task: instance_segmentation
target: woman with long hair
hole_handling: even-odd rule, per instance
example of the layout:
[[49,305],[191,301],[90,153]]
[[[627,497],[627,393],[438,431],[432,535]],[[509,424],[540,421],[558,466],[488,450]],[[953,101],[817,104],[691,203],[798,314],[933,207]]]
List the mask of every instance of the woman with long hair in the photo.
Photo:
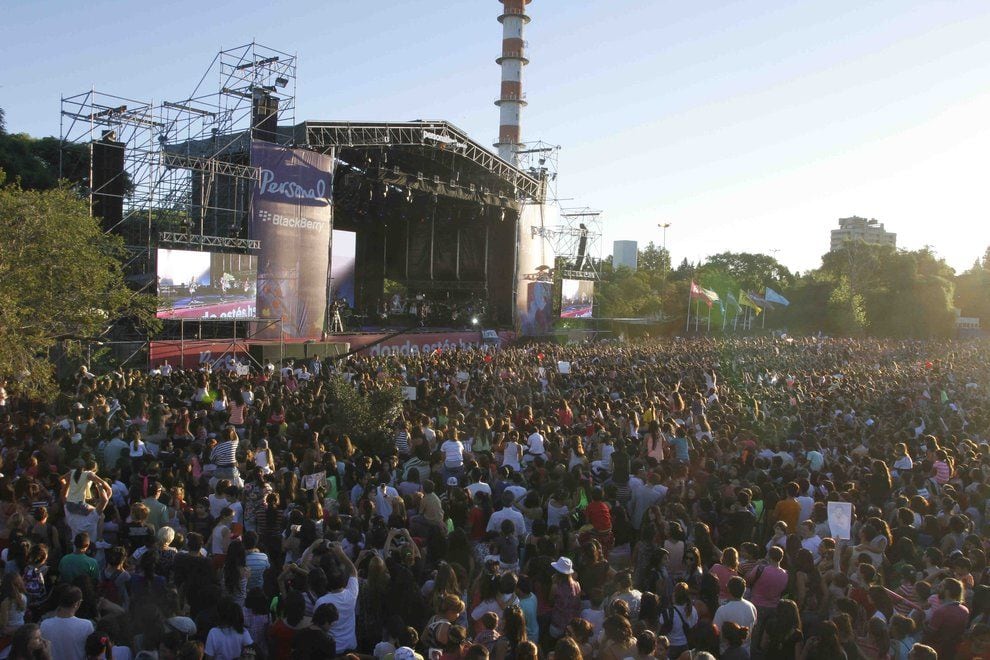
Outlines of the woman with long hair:
[[690,589],[686,583],[680,582],[675,585],[673,593],[673,603],[661,616],[661,627],[670,642],[669,653],[669,658],[678,658],[684,651],[688,650],[688,643],[687,632],[699,622],[699,613],[692,603]]
[[826,600],[825,586],[812,554],[809,550],[802,548],[797,554],[788,573],[789,582],[787,590],[792,596],[798,607],[805,627],[809,627],[824,617],[823,607]]
[[734,547],[729,547],[722,551],[721,560],[710,567],[710,573],[718,580],[719,588],[719,595],[718,597],[719,605],[723,605],[730,600],[730,595],[728,589],[729,580],[734,576],[738,575],[739,559],[738,551]]
[[[372,554],[367,563],[365,575],[359,581],[359,591],[356,606],[356,632],[359,648],[373,648],[381,639],[385,621],[385,601],[390,579],[384,560],[376,554]],[[439,568],[438,577],[435,584],[439,584]],[[456,588],[456,577],[453,584]]]
[[526,622],[522,609],[517,605],[512,605],[504,611],[503,631],[501,636],[492,648],[492,660],[501,660],[512,659],[516,657],[520,645],[527,640]]
[[630,623],[628,619],[617,614],[613,614],[604,619],[601,642],[599,646],[599,659],[604,660],[622,660],[635,652],[637,641]]
[[231,660],[242,657],[245,648],[252,646],[253,640],[244,627],[244,617],[242,607],[230,598],[222,598],[217,606],[216,625],[208,633],[204,651],[206,655],[215,660]]
[[290,590],[279,601],[276,621],[269,627],[268,634],[271,645],[271,660],[291,660],[293,641],[298,632],[310,626],[310,618],[306,616],[306,607],[303,595],[298,591]]
[[42,637],[39,624],[29,623],[18,628],[12,636],[10,652],[8,656],[8,660],[52,660],[50,642]]
[[761,640],[763,655],[768,658],[799,658],[804,640],[800,613],[798,605],[795,601],[787,599],[781,599],[767,622],[765,630]]
[[655,419],[649,423],[647,432],[644,439],[647,457],[655,459],[658,465],[664,462],[665,450],[664,445],[666,441],[661,429],[659,421]]
[[[666,524],[666,533],[663,543],[663,547],[668,553],[668,565],[670,570],[671,576],[674,580],[683,580],[687,572],[687,568],[685,560],[686,544],[686,536],[683,525],[676,521],[672,521]],[[665,528],[661,526],[660,529]]]
[[228,546],[225,560],[223,566],[221,584],[222,591],[225,596],[230,598],[240,606],[244,605],[247,593],[248,570],[246,562],[246,551],[242,540],[232,540]]
[[23,580],[19,573],[5,573],[0,588],[0,639],[9,642],[11,637],[17,629],[25,623],[25,614],[27,610],[28,601]]

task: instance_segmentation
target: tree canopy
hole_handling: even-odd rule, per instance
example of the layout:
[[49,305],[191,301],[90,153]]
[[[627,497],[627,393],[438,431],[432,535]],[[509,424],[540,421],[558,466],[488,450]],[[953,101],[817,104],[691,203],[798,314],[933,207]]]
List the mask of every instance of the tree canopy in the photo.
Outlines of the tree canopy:
[[91,217],[87,203],[66,183],[44,190],[28,190],[17,182],[7,183],[5,173],[0,169],[0,248],[0,379],[8,379],[8,389],[41,396],[52,393],[53,383],[49,352],[60,342],[69,353],[83,350],[84,343],[102,334],[114,320],[131,317],[141,322],[153,322],[155,302],[153,297],[134,293],[125,285],[122,267],[125,252],[121,238],[103,233],[98,218]]

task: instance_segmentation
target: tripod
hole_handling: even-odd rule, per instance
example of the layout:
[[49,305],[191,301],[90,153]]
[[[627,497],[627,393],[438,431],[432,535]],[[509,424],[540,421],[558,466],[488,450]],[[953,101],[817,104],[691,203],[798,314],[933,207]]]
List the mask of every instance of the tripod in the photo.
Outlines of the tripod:
[[343,333],[344,329],[339,307],[340,306],[334,305],[332,311],[330,330],[331,333]]

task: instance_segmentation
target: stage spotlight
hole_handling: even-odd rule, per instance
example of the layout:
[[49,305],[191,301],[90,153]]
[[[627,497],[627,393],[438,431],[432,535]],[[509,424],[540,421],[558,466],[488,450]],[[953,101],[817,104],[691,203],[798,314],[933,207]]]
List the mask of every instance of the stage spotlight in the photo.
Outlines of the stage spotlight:
[[287,86],[289,81],[287,78],[281,76],[276,78],[274,82],[276,87],[283,88]]
[[473,326],[477,326],[479,323],[479,319],[477,316],[473,316],[471,319],[471,323]]

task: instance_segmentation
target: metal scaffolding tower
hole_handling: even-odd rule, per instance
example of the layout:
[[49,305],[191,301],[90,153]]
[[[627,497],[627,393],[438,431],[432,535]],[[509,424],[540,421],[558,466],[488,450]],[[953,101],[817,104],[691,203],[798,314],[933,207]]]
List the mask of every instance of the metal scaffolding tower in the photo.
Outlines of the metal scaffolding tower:
[[[277,124],[295,122],[296,56],[253,43],[219,52],[189,98],[178,101],[139,101],[93,90],[61,99],[62,173],[67,172],[67,159],[79,153],[79,145],[89,149],[89,176],[81,183],[91,202],[115,197],[123,212],[104,228],[122,235],[131,255],[125,269],[132,275],[144,275],[145,286],[154,285],[154,248],[163,237],[173,247],[200,249],[215,247],[244,250],[256,248],[247,241],[246,228],[252,184],[259,172],[250,165],[248,136],[263,122],[276,127],[273,138],[280,143]],[[99,149],[101,141],[123,151],[123,171],[113,187],[94,174],[94,148]]]

